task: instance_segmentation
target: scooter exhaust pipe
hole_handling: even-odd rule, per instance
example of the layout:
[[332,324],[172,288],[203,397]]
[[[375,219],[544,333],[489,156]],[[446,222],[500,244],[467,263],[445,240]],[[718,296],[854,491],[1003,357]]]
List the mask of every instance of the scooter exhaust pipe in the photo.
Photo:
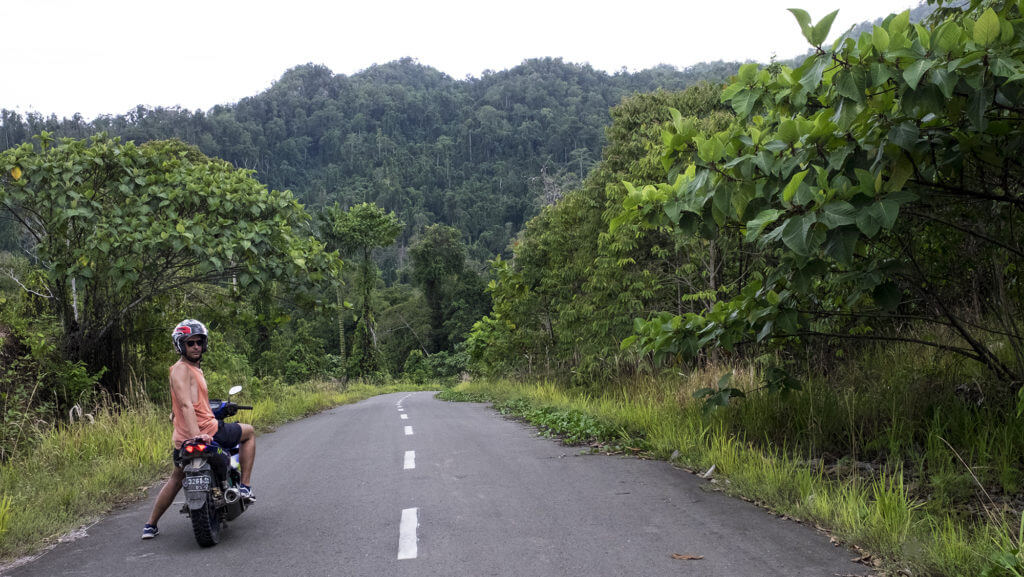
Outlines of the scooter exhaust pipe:
[[236,488],[229,488],[224,492],[224,496],[226,504],[224,508],[224,518],[229,521],[238,517],[244,510],[244,505],[239,492]]

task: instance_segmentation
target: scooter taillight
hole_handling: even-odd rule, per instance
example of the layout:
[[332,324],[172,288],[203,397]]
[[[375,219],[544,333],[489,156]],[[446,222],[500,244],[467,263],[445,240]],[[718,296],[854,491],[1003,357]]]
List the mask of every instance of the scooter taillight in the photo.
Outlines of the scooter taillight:
[[190,454],[196,452],[203,452],[206,448],[206,444],[198,444],[196,445],[189,445],[185,447],[185,452]]

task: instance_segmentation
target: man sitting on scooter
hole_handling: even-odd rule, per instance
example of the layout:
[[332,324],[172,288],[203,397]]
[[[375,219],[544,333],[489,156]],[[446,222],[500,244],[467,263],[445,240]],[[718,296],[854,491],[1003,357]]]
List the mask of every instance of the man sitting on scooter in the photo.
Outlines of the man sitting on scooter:
[[[177,325],[172,332],[172,342],[180,357],[179,361],[170,367],[169,374],[172,407],[174,456],[176,462],[177,453],[184,441],[195,438],[209,443],[211,439],[223,447],[239,446],[239,464],[241,471],[241,497],[252,503],[255,499],[250,485],[255,451],[254,444],[254,429],[250,424],[218,422],[209,406],[207,385],[200,364],[208,345],[208,333],[206,327],[198,320],[186,319]],[[142,539],[151,539],[159,533],[157,522],[172,503],[182,484],[184,470],[176,465],[174,471],[158,495],[148,522],[144,526]]]

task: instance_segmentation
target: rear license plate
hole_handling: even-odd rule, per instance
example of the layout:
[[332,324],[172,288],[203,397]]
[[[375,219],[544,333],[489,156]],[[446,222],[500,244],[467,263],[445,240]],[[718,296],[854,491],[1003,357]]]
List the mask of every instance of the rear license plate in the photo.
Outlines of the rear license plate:
[[188,491],[208,491],[210,487],[210,477],[203,475],[199,476],[194,476],[186,477],[183,482],[184,489]]

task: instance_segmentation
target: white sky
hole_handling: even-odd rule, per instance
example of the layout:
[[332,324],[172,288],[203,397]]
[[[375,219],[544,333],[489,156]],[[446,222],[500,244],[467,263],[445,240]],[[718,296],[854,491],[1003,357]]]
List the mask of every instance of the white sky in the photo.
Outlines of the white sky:
[[807,9],[815,23],[832,10],[841,9],[832,29],[832,38],[852,25],[916,6],[919,0],[571,0],[274,0],[0,0],[4,21],[0,61],[0,108],[69,116],[79,111],[87,120],[101,114],[122,114],[139,104],[209,110],[213,105],[232,103],[265,90],[289,68],[309,62],[327,65],[334,73],[350,75],[372,65],[408,56],[459,79],[511,68],[528,58],[550,56],[612,72],[625,68],[634,71],[665,63],[681,68],[704,61],[749,59],[767,62],[773,52],[781,59],[804,53],[808,47],[788,7]]

